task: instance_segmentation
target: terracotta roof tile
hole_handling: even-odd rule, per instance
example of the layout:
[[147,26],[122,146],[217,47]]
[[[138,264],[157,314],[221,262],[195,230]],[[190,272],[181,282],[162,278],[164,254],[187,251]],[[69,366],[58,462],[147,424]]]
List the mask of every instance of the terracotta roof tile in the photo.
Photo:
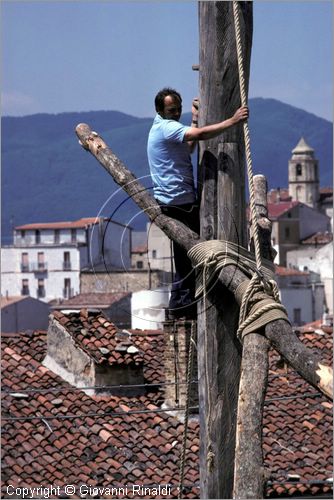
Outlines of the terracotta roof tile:
[[78,220],[74,221],[55,222],[37,223],[28,224],[17,226],[16,225],[15,230],[19,230],[52,229],[67,229],[80,228],[84,228],[88,226],[98,224],[101,218],[91,217],[86,218],[82,218]]
[[[177,485],[183,425],[173,417],[157,410],[160,406],[153,403],[153,393],[138,397],[93,397],[76,390],[40,364],[45,354],[45,335],[38,332],[32,336],[17,335],[15,341],[8,336],[3,338],[2,349],[3,375],[6,382],[2,389],[19,391],[49,389],[44,392],[29,393],[29,398],[18,398],[7,393],[3,394],[2,445],[4,454],[2,479],[4,491],[7,483],[19,485],[22,480],[27,484],[38,486],[42,484],[96,484],[120,486],[140,481],[144,484],[161,483],[167,480]],[[294,494],[325,494],[331,490],[331,484],[312,484],[312,481],[326,481],[332,474],[332,404],[302,380],[294,371],[277,368],[278,354],[271,350],[269,383],[266,399],[263,430],[265,467],[270,470],[271,480],[266,487],[266,496],[290,496]],[[198,498],[199,473],[198,468],[199,430],[197,421],[191,420],[189,424],[189,446],[186,465],[186,498]],[[144,352],[144,362],[153,357],[162,367],[163,361],[162,333],[137,332],[130,337]],[[322,358],[330,362],[331,336],[299,331],[300,340],[322,353]],[[5,419],[13,416],[29,418],[41,414],[45,419],[18,421]],[[291,482],[289,475],[300,475],[300,482]],[[77,418],[58,420],[61,414],[73,416]],[[137,409],[145,409],[147,413],[130,413]],[[125,411],[127,415],[113,416],[118,411]],[[177,496],[175,487],[170,498]],[[108,333],[112,324],[106,326]],[[62,408],[68,409],[64,414]]]
[[289,202],[284,201],[284,202],[273,203],[269,203],[268,205],[268,209],[269,219],[274,220],[278,218],[286,212],[300,204],[300,202],[296,201],[287,201]]
[[302,246],[303,245],[324,245],[333,241],[333,234],[329,232],[318,232],[301,241]]
[[288,268],[281,266],[277,266],[276,264],[275,269],[275,274],[279,276],[307,276],[311,273],[304,271],[300,271],[297,269],[292,268]]
[[90,311],[88,317],[86,309],[79,312],[71,312],[67,314],[61,311],[54,311],[50,317],[55,319],[60,325],[64,327],[71,336],[78,347],[82,349],[98,363],[108,362],[110,364],[142,364],[143,360],[143,354],[131,339],[129,334],[122,334],[112,323],[108,322],[104,317],[102,322],[102,313]]

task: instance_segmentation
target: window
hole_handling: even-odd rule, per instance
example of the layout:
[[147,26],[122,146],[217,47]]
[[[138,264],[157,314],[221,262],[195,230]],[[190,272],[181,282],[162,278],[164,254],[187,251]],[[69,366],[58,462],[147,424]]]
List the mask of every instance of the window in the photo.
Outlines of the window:
[[22,283],[21,295],[29,295],[29,281],[28,279],[24,279],[23,278]]
[[157,251],[156,250],[152,250],[152,258],[155,259],[157,258]]
[[290,238],[290,229],[289,227],[285,227],[284,232],[285,238],[286,240]]
[[137,269],[143,269],[143,261],[137,261]]
[[63,297],[66,298],[70,298],[72,296],[71,289],[71,279],[69,278],[65,278],[64,281]]
[[301,309],[299,308],[294,308],[293,311],[293,321],[295,325],[300,325],[301,323]]
[[24,272],[28,272],[29,270],[29,256],[27,252],[25,252],[21,254],[21,271]]
[[54,242],[55,244],[59,244],[60,240],[60,230],[58,229],[57,228],[54,232]]
[[296,175],[300,176],[301,174],[302,176],[302,166],[301,164],[297,164],[296,167]]
[[69,251],[65,251],[64,254],[63,266],[63,270],[71,270],[70,252]]
[[38,270],[44,270],[45,268],[45,263],[44,252],[38,252]]
[[37,297],[40,298],[45,297],[45,288],[44,279],[38,279]]
[[20,232],[22,240],[23,239],[25,238],[25,230],[21,230]]
[[77,238],[76,229],[71,229],[71,241],[72,243],[76,243],[77,242]]
[[40,230],[36,230],[35,233],[35,242],[36,244],[40,244],[41,240],[41,234]]

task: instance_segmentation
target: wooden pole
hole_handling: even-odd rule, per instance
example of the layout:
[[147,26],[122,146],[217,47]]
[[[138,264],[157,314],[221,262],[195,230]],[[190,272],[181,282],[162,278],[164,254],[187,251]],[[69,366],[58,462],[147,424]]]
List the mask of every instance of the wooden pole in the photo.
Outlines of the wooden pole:
[[[234,486],[233,499],[259,499],[263,497],[265,478],[263,463],[262,434],[263,409],[267,384],[268,372],[268,360],[269,340],[262,335],[257,333],[247,335],[244,339],[239,393],[237,419]],[[260,229],[259,234],[261,249],[261,256],[272,261],[271,242],[271,224],[268,218],[267,201],[267,181],[263,175],[256,175],[254,179],[254,185],[255,203],[257,215],[257,222]]]
[[[201,301],[198,317],[198,352],[200,427],[200,472],[201,498],[231,498],[233,489],[236,419],[241,358],[241,346],[236,337],[238,322],[238,306],[233,295],[224,290],[218,291],[216,286]],[[244,153],[242,127],[238,126],[213,139],[199,142],[199,179],[201,206],[201,236],[205,239],[225,239],[246,247],[244,164]],[[233,115],[240,104],[237,57],[232,2],[199,2],[200,57],[199,70],[200,103],[199,112],[199,126],[219,122]],[[248,76],[252,33],[252,2],[245,2],[243,31],[247,32],[245,57],[247,74]]]

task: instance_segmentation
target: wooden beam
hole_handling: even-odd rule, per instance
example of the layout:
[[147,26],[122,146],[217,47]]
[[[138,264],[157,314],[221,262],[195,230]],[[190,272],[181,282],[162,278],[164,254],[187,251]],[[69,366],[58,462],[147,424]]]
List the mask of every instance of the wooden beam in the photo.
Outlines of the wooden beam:
[[[258,499],[263,498],[265,479],[263,460],[262,435],[263,410],[268,376],[268,357],[269,343],[268,339],[257,333],[247,335],[244,339],[237,416],[237,424],[233,499]],[[254,179],[254,185],[255,203],[258,227],[262,229],[259,233],[261,256],[272,261],[271,242],[271,224],[268,219],[267,200],[267,181],[263,175],[256,175]]]
[[[156,225],[170,238],[178,242],[187,252],[196,244],[203,240],[200,236],[178,221],[162,214],[159,206],[155,200],[116,156],[97,133],[92,131],[87,124],[80,124],[75,128],[80,143],[84,148],[90,151],[93,155],[120,186],[125,190]],[[269,339],[271,344],[305,380],[331,398],[333,393],[333,374],[332,369],[321,362],[320,358],[303,344],[299,340],[293,332],[290,324],[283,320],[277,320],[267,324],[264,331],[265,336]],[[230,293],[234,296],[238,286],[249,279],[235,265],[228,265],[222,269],[218,276],[218,280],[222,290],[227,288]]]

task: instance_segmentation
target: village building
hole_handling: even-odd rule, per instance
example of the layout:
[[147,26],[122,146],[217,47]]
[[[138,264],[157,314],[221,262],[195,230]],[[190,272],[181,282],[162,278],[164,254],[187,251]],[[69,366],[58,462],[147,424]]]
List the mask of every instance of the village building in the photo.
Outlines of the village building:
[[333,214],[333,188],[319,188],[319,165],[313,148],[308,145],[303,136],[294,149],[288,165],[288,171],[289,187],[273,189],[268,192],[268,204],[269,218],[273,221],[272,242],[277,254],[275,262],[282,266],[287,266],[287,253],[300,247],[306,239],[313,237],[317,234],[332,234]]
[[1,249],[2,271],[2,294],[29,296],[37,298],[45,302],[55,299],[69,299],[80,292],[80,275],[83,269],[103,266],[106,272],[115,268],[125,270],[130,268],[131,242],[131,228],[122,224],[102,218],[85,218],[75,221],[27,224],[15,227],[13,245],[5,246]]
[[332,315],[333,311],[333,233],[323,233],[319,232],[302,241],[300,246],[293,250],[287,251],[287,266],[291,268],[318,273],[324,286],[326,301],[326,308]]
[[272,244],[277,253],[275,263],[282,266],[287,266],[287,261],[286,256],[287,252],[300,246],[301,241],[309,237],[318,231],[325,232],[330,230],[330,220],[328,216],[298,201],[287,201],[270,204],[268,206],[269,218],[272,222]]
[[275,271],[275,276],[280,292],[280,298],[282,303],[285,307],[290,321],[293,326],[300,326],[315,321],[323,316],[326,306],[326,302],[324,286],[319,274],[308,271],[300,271],[297,269],[287,268],[280,266],[276,266]]
[[6,333],[16,333],[31,330],[46,330],[48,323],[48,318],[50,309],[48,305],[40,300],[27,296],[10,296],[1,297],[1,332]]

